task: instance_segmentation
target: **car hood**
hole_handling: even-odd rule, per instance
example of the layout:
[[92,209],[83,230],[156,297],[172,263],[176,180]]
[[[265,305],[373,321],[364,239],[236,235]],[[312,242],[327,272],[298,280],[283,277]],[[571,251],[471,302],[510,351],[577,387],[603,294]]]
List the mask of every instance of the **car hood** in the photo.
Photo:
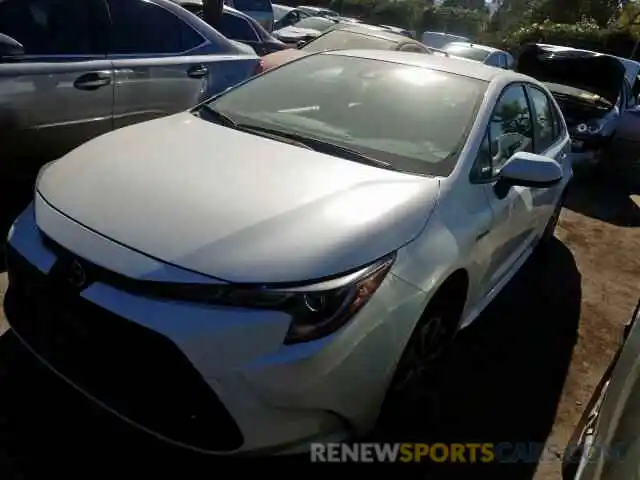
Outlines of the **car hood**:
[[625,67],[616,57],[586,51],[570,49],[550,48],[534,44],[525,46],[519,54],[516,65],[516,71],[533,77],[540,81],[567,85],[594,93],[607,100],[613,105],[617,100],[625,74]]
[[[328,277],[363,266],[397,249],[413,239],[422,231],[437,200],[440,180],[382,169],[323,154],[292,145],[226,128],[200,119],[187,112],[119,129],[90,141],[42,169],[36,188],[39,195],[54,208],[87,228],[123,245],[173,265],[231,282],[264,283],[301,282]],[[99,258],[89,260],[101,264]]]
[[297,49],[291,48],[287,48],[289,49],[282,50],[266,55],[261,59],[261,63],[263,70],[267,70],[279,66],[297,59],[307,55],[304,51]]

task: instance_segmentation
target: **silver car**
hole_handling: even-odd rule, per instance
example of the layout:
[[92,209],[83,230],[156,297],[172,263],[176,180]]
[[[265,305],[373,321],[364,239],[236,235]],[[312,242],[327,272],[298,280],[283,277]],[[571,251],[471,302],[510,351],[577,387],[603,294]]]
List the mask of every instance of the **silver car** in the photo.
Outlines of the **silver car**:
[[570,146],[568,131],[548,90],[533,78],[477,63],[434,54],[375,50],[344,50],[310,55],[263,73],[190,111],[124,128],[91,141],[41,170],[33,204],[15,221],[8,238],[9,288],[5,297],[5,313],[15,333],[46,364],[100,404],[138,426],[176,444],[210,452],[281,453],[308,448],[310,442],[342,441],[370,431],[382,412],[400,411],[422,388],[458,330],[471,324],[538,246],[550,242],[572,169],[565,156]]
[[0,0],[0,62],[0,144],[1,172],[10,167],[32,174],[45,162],[56,158],[93,137],[117,128],[184,110],[250,76],[258,65],[258,56],[244,52],[204,22],[172,2],[165,0]]
[[639,478],[640,466],[640,427],[638,423],[640,402],[640,366],[638,360],[640,356],[640,300],[631,318],[624,329],[623,342],[595,390],[574,432],[567,448],[563,464],[563,480],[630,480]]

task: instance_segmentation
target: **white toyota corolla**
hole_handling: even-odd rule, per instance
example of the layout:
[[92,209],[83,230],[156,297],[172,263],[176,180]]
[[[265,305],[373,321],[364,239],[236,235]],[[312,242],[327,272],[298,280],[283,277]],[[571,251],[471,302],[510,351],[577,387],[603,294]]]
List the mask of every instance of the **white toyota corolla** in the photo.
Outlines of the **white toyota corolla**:
[[344,440],[371,430],[386,399],[390,406],[421,387],[422,373],[434,367],[456,332],[472,322],[537,247],[551,239],[572,170],[568,162],[569,136],[556,102],[543,85],[527,76],[437,54],[378,51],[342,51],[308,56],[253,78],[190,111],[118,130],[88,142],[40,171],[33,204],[17,219],[9,234],[7,253],[10,286],[5,301],[6,314],[16,334],[48,366],[95,401],[135,425],[176,444],[213,453],[298,451],[313,441]]

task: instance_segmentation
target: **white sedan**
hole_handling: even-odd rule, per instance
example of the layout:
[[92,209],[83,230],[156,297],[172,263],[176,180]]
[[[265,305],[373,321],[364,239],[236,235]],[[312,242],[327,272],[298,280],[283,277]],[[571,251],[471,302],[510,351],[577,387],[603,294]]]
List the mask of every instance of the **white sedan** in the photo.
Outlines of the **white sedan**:
[[140,428],[176,444],[201,451],[224,454],[300,451],[313,441],[346,440],[370,431],[385,408],[401,408],[435,368],[457,331],[469,325],[505,285],[535,249],[551,240],[571,171],[566,155],[570,147],[566,124],[546,87],[526,76],[443,55],[385,51],[342,51],[310,55],[256,77],[187,112],[117,130],[89,142],[41,170],[33,203],[15,222],[8,237],[9,288],[5,301],[6,315],[16,334],[48,366],[96,402]]

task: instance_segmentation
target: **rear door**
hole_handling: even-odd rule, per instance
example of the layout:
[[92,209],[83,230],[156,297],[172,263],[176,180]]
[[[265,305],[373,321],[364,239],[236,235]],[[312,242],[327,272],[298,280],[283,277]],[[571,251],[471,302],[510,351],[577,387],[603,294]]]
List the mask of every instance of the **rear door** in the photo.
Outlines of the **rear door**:
[[104,0],[6,0],[0,3],[0,32],[14,38],[24,46],[24,56],[0,61],[0,156],[2,167],[20,170],[28,176],[45,162],[57,158],[82,143],[112,129],[112,113],[114,94],[114,76],[112,66],[106,55],[106,37],[108,25],[108,13]]
[[154,3],[141,0],[109,0],[112,23],[108,56],[115,70],[115,89],[114,124],[116,128],[182,111],[198,103],[206,93],[215,68],[209,64],[210,56],[196,55],[198,47],[206,43],[205,38],[188,24],[172,12]]

